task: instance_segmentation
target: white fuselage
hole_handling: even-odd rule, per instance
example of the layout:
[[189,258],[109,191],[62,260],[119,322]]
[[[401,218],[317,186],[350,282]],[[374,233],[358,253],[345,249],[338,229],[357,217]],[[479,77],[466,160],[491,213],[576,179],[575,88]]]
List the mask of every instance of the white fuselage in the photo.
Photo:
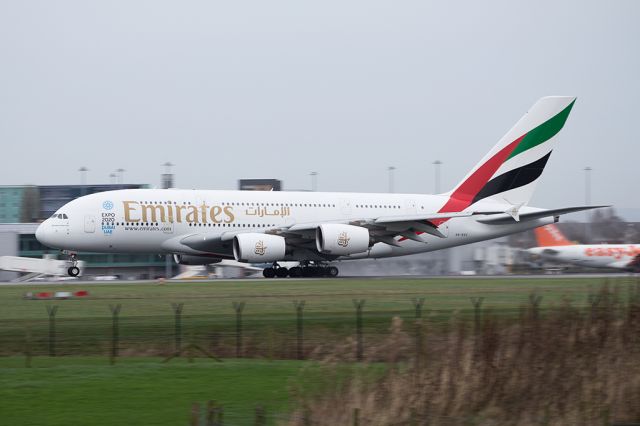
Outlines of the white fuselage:
[[545,259],[560,262],[571,263],[587,267],[626,269],[630,268],[631,263],[640,253],[640,245],[634,244],[604,244],[582,245],[574,245],[557,246],[541,247],[535,247],[528,250],[532,254],[538,255]]
[[[81,197],[60,208],[55,216],[43,222],[37,233],[38,240],[49,246],[69,251],[170,253],[192,255],[215,255],[221,258],[233,258],[231,243],[224,236],[247,232],[260,233],[271,232],[302,224],[348,223],[381,217],[415,215],[438,212],[449,198],[444,195],[357,193],[232,191],[157,189],[136,189],[104,192]],[[365,252],[342,257],[338,259],[376,258],[398,256],[442,249],[494,238],[530,229],[554,222],[553,217],[505,224],[483,224],[476,221],[485,215],[447,219],[438,228],[444,237],[426,234],[420,235],[424,242],[395,237],[398,246],[377,242]],[[214,251],[205,252],[193,249],[180,242],[187,237],[200,235],[214,241],[219,235],[221,241]],[[292,247],[283,260],[323,260],[313,249]],[[480,202],[474,204],[474,209],[485,211],[500,209],[505,210],[508,206]],[[521,213],[539,210],[523,207]]]

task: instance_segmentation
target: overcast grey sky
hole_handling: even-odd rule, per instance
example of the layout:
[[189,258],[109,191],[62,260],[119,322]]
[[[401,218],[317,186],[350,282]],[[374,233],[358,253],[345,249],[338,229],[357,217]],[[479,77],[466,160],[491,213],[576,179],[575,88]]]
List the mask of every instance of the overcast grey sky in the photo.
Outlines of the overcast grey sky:
[[282,178],[286,189],[310,188],[309,171],[318,171],[318,190],[386,192],[388,166],[396,166],[396,192],[433,193],[433,160],[443,160],[442,187],[447,190],[469,170],[540,96],[573,95],[579,97],[532,202],[546,208],[584,203],[584,166],[593,166],[593,202],[640,209],[637,193],[640,151],[636,134],[640,97],[640,1],[485,1],[479,2],[379,1],[235,1],[231,2],[195,1],[0,1],[0,184],[79,184],[79,166],[89,167],[88,183],[107,183],[109,173],[122,166],[127,182],[159,184],[160,164],[173,161],[179,188],[234,189],[238,178]]

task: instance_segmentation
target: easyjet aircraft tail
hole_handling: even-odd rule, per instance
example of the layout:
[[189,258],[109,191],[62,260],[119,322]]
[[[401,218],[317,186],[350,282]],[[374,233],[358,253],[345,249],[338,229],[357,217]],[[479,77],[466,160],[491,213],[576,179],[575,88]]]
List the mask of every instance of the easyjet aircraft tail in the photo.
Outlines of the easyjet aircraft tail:
[[505,135],[451,192],[447,193],[451,198],[443,210],[448,211],[462,210],[481,200],[490,199],[498,203],[519,206],[528,204],[532,196],[537,183],[557,141],[556,135],[562,129],[573,106],[576,98],[565,96],[542,97],[531,108]]
[[545,226],[539,227],[534,230],[537,242],[539,247],[563,246],[574,245],[576,244],[567,239],[557,227],[555,224],[551,224]]

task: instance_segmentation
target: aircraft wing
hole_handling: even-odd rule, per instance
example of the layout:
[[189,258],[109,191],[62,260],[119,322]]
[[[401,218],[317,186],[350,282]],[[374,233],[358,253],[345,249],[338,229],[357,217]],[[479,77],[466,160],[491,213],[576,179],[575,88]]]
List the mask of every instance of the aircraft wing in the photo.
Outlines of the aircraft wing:
[[[346,224],[367,228],[371,237],[377,242],[382,242],[396,246],[400,246],[394,237],[398,236],[420,242],[425,242],[419,234],[425,233],[442,238],[447,237],[438,228],[437,221],[472,216],[478,212],[452,212],[450,213],[430,213],[411,215],[404,215],[384,216],[373,218],[352,219],[347,221],[336,221],[330,222]],[[266,231],[269,233],[284,236],[288,244],[300,247],[315,248],[315,234],[317,227],[327,222],[316,222],[312,223],[298,224],[289,227]],[[484,214],[502,213],[500,212],[488,212]]]
[[513,215],[508,213],[496,214],[492,214],[491,217],[476,220],[480,223],[494,225],[509,224],[515,221],[527,221],[553,216],[559,216],[565,214],[582,211],[606,207],[611,207],[606,205],[602,205],[598,206],[583,206],[562,208],[536,211],[532,212],[520,213],[517,218]]
[[[335,221],[313,222],[281,227],[264,231],[265,233],[277,235],[284,237],[288,245],[315,250],[315,230],[321,225],[327,223],[338,223],[364,227],[368,229],[370,235],[375,242],[380,242],[399,247],[398,237],[419,242],[425,242],[421,235],[425,233],[441,238],[447,237],[438,226],[440,221],[463,217],[484,216],[476,220],[481,223],[493,225],[508,224],[517,221],[525,221],[609,206],[585,206],[546,210],[522,213],[518,213],[518,205],[514,209],[506,211],[470,211],[443,213],[429,213],[410,215],[381,216],[376,218],[367,218]],[[215,254],[226,257],[232,257],[232,248],[231,243],[235,235],[248,232],[261,232],[256,230],[246,229],[229,231],[222,234],[214,233],[200,233],[187,236],[181,239],[180,243],[192,249]]]

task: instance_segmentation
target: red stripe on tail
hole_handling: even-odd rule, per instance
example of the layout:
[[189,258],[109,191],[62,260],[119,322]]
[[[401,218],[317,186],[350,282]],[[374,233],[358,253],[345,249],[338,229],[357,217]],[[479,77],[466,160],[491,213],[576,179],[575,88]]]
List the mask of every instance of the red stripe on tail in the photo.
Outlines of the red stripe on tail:
[[[487,161],[470,175],[466,180],[455,189],[445,204],[437,213],[441,213],[460,212],[471,205],[474,198],[511,154],[526,135],[526,133],[503,148],[495,154]],[[439,219],[432,222],[436,227],[450,219]],[[402,236],[398,241],[403,241],[408,238]],[[421,234],[424,232],[418,231],[417,235]]]

